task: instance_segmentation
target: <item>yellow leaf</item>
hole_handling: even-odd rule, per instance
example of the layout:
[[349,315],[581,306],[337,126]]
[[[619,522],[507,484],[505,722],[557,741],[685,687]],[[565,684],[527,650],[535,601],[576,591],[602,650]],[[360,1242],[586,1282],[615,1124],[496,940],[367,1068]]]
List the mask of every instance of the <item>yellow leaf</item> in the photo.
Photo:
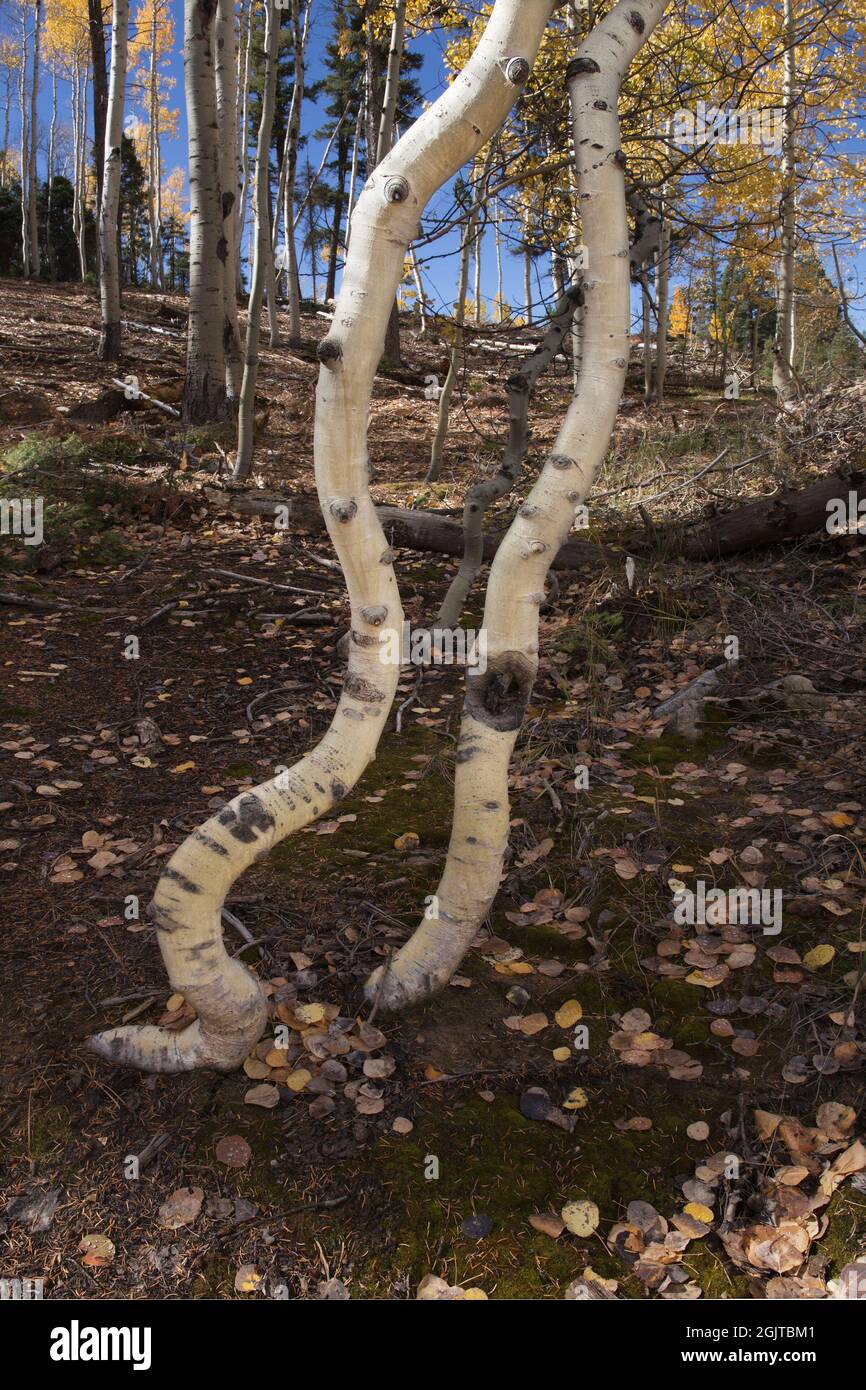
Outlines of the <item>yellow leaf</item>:
[[803,965],[810,970],[816,970],[830,963],[836,954],[835,949],[832,945],[825,943],[816,946],[803,956]]
[[568,1110],[578,1110],[586,1107],[588,1103],[588,1098],[585,1091],[580,1087],[576,1087],[570,1091],[567,1098],[563,1103],[563,1109]]
[[597,1229],[600,1218],[598,1207],[594,1202],[587,1200],[578,1200],[567,1203],[561,1211],[562,1218],[568,1230],[579,1237],[588,1237]]
[[571,998],[561,1005],[555,1014],[555,1021],[560,1028],[568,1029],[578,1022],[583,1017],[583,1011],[580,1002]]
[[691,1202],[684,1209],[685,1213],[692,1218],[705,1224],[711,1224],[714,1219],[714,1214],[710,1208],[698,1202]]

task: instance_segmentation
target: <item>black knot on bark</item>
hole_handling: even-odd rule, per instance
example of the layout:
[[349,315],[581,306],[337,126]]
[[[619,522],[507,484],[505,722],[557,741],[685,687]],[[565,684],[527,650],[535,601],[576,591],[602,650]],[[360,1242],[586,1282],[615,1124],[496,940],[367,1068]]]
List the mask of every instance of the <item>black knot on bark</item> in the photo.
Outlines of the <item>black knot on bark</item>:
[[554,469],[565,471],[575,466],[576,461],[569,456],[554,453],[550,455],[548,462]]
[[631,26],[637,33],[641,35],[645,32],[646,24],[642,15],[637,11],[631,11],[628,17],[628,21]]
[[349,672],[345,678],[343,687],[344,693],[363,703],[373,704],[382,702],[385,698],[385,694],[371,682],[364,678]]
[[532,665],[521,653],[511,651],[491,660],[486,671],[479,675],[467,674],[465,704],[467,712],[478,722],[489,728],[503,732],[517,730],[521,725],[532,688],[534,673]]
[[623,150],[619,149],[613,154],[613,160],[621,169],[625,170],[627,166],[627,159]]
[[525,57],[520,56],[509,59],[504,70],[508,81],[514,85],[523,85],[528,79],[531,71],[530,64]]
[[406,178],[402,176],[392,176],[385,179],[383,190],[384,199],[389,203],[400,203],[406,201],[409,196],[410,190],[409,184]]
[[330,513],[334,518],[342,523],[347,523],[353,519],[357,513],[358,509],[357,503],[354,498],[344,500],[331,502],[329,509]]
[[342,359],[343,351],[341,344],[337,340],[325,337],[319,344],[317,348],[317,357],[322,364],[329,367]]
[[583,75],[597,73],[601,70],[598,63],[591,58],[584,56],[578,56],[569,63],[566,70],[566,77],[569,81],[578,76]]
[[605,100],[599,99],[594,102],[593,105],[594,109],[604,111],[609,110],[608,105]]

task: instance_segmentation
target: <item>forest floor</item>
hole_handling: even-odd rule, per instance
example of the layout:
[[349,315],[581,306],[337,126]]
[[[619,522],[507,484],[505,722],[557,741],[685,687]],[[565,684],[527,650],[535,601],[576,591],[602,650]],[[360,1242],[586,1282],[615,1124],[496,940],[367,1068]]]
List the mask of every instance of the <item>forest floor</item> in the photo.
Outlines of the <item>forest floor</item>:
[[[825,535],[711,564],[641,563],[633,592],[622,572],[560,571],[560,591],[542,617],[542,664],[512,774],[512,839],[504,880],[489,920],[450,988],[421,1009],[371,1020],[360,990],[369,972],[411,933],[437,883],[448,838],[462,678],[452,667],[407,673],[375,763],[334,815],[294,837],[239,881],[226,904],[256,945],[226,926],[230,948],[261,976],[290,1044],[261,1043],[241,1074],[156,1077],[110,1070],[85,1049],[87,1034],[132,1019],[183,1027],[190,1013],[168,990],[146,906],[166,855],[215,808],[308,751],[329,724],[343,674],[335,648],[348,611],[327,538],[220,511],[205,487],[232,440],[222,431],[190,431],[149,407],[91,424],[68,415],[128,373],[159,400],[177,402],[184,368],[181,303],[129,293],[126,356],[115,373],[95,361],[97,303],[81,289],[0,283],[0,498],[45,497],[45,544],[0,536],[0,857],[4,996],[0,1021],[0,1275],[44,1277],[46,1298],[415,1298],[428,1275],[427,1297],[838,1297],[851,1262],[866,1260],[864,929],[866,547],[862,538]],[[615,548],[642,500],[654,522],[807,480],[862,451],[862,410],[809,422],[803,448],[778,449],[769,402],[685,387],[673,370],[666,409],[647,411],[631,389],[591,510],[591,536]],[[503,381],[515,362],[488,328],[470,350],[463,398],[455,405],[442,484],[423,485],[435,408],[423,392],[444,351],[404,333],[406,369],[377,377],[369,438],[378,501],[457,510],[465,486],[493,466],[504,434]],[[256,476],[290,496],[310,496],[315,345],[328,320],[309,312],[300,351],[263,349]],[[675,921],[673,892],[698,884],[783,892],[782,927]],[[655,716],[656,705],[717,660],[735,634],[741,663],[710,703],[697,743]],[[408,617],[426,624],[455,566],[444,557],[400,550],[396,564]],[[534,455],[554,438],[570,389],[562,361],[539,388],[532,410]],[[466,622],[478,626],[484,589],[476,586]],[[727,448],[718,470],[687,483]]]

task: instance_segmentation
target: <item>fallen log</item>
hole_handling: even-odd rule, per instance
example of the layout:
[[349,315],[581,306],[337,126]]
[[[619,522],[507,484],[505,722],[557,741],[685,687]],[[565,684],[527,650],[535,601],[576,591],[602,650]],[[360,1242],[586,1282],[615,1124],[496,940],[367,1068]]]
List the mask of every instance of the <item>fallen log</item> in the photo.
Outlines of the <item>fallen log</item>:
[[833,528],[840,512],[850,513],[856,525],[857,508],[863,503],[861,516],[866,516],[866,471],[846,475],[832,474],[801,490],[784,490],[726,513],[716,514],[697,523],[669,530],[656,528],[654,532],[630,537],[626,548],[637,554],[659,553],[691,560],[711,560],[750,550],[771,547],[783,541],[826,530],[831,534],[844,534],[845,527]]
[[[434,512],[378,505],[376,511],[390,542],[395,546],[461,557],[464,546],[463,524]],[[240,515],[269,517],[276,515],[278,508],[290,508],[291,525],[322,532],[325,528],[318,506],[312,502],[260,492],[244,492],[205,486],[205,491],[209,499],[218,506]],[[623,559],[616,551],[589,541],[574,539],[563,544],[553,564],[553,568],[567,570],[589,566],[610,565],[621,566]],[[484,562],[492,560],[500,541],[500,536],[487,534],[484,539]]]

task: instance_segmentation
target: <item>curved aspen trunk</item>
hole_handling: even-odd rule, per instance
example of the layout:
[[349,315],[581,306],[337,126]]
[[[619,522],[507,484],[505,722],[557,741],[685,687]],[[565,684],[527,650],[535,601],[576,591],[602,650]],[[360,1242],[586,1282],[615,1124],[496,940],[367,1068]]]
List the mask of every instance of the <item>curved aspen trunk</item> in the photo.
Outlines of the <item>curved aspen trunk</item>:
[[129,21],[129,0],[113,0],[111,54],[108,105],[106,119],[102,190],[98,232],[101,327],[98,352],[99,360],[114,361],[119,356],[121,347],[121,305],[118,224],[121,169],[121,155]]
[[487,669],[468,676],[455,779],[455,813],[445,869],[429,913],[389,966],[380,967],[367,982],[366,994],[392,1010],[416,1002],[447,983],[476,934],[499,889],[509,827],[508,767],[538,666],[538,618],[546,572],[572,527],[575,508],[583,502],[608,446],[626,378],[630,319],[629,242],[617,104],[625,70],[661,18],[668,0],[622,0],[582,44],[568,71],[584,245],[588,252],[584,281],[582,364],[578,388],[551,455],[500,546],[491,570],[484,619],[487,638]]
[[235,33],[234,0],[219,0],[215,30],[215,83],[221,157],[221,176],[223,233],[226,245],[223,278],[224,317],[223,326],[226,390],[228,398],[233,401],[237,400],[241,384],[242,366],[237,304],[237,263],[238,129],[237,49]]
[[216,104],[213,41],[218,0],[184,0],[184,76],[189,138],[190,237],[190,283],[186,372],[182,412],[187,423],[198,424],[221,419],[225,415],[224,285],[227,251],[223,221],[220,154]]
[[547,333],[535,351],[507,381],[509,416],[509,433],[501,467],[496,475],[473,486],[466,494],[463,517],[464,551],[459,568],[443,601],[435,622],[436,628],[451,629],[458,625],[468,595],[483,562],[484,544],[483,524],[485,514],[495,501],[509,493],[519,478],[527,452],[529,441],[528,409],[531,396],[538,379],[561,350],[583,296],[580,286],[573,286],[563,293]]
[[366,425],[373,381],[406,251],[428,199],[491,137],[526,80],[552,7],[551,0],[497,0],[482,38],[463,72],[407,133],[369,180],[355,208],[353,241],[331,329],[318,348],[321,366],[316,398],[315,472],[322,512],[346,578],[351,607],[351,639],[348,669],[334,720],[319,745],[289,771],[237,797],[186,839],[173,855],[159,881],[151,908],[171,985],[197,1010],[197,1021],[178,1035],[157,1027],[112,1029],[91,1039],[91,1046],[106,1059],[147,1070],[170,1072],[205,1066],[227,1071],[241,1064],[266,1025],[266,1003],[256,978],[225,953],[220,916],[226,893],[241,873],[283,839],[329,809],[352,788],[373,758],[396,691],[401,664],[389,657],[402,634],[403,617],[389,548],[370,496]]
[[236,481],[243,481],[248,477],[252,463],[254,438],[254,405],[259,359],[260,318],[266,283],[266,271],[272,251],[270,235],[269,200],[269,156],[274,115],[279,37],[279,22],[271,3],[265,3],[265,70],[263,96],[255,159],[254,206],[254,224],[255,234],[253,266],[244,354],[243,379],[240,394],[238,420],[238,442],[233,477]]

